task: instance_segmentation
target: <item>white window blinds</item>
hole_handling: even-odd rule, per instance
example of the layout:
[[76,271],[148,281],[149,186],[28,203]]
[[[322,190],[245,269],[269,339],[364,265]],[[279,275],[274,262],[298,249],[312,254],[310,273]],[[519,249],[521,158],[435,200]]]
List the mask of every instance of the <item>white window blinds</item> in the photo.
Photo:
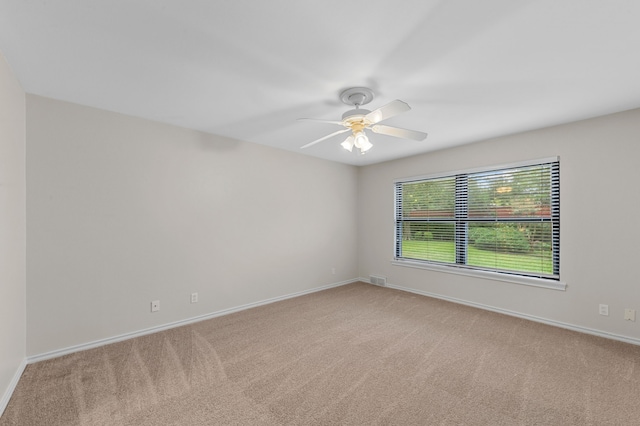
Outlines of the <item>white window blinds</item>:
[[408,259],[452,266],[559,280],[559,204],[559,161],[551,161],[542,163],[442,176],[425,179],[398,181],[395,188],[396,204],[396,236],[395,259]]

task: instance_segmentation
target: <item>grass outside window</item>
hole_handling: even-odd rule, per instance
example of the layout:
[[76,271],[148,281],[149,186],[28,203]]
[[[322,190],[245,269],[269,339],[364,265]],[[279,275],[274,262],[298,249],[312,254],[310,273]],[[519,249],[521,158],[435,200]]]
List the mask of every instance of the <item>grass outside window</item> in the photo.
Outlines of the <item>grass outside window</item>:
[[[517,270],[532,272],[542,271],[547,274],[553,274],[553,264],[551,255],[542,258],[537,256],[518,254],[503,253],[478,249],[470,245],[467,252],[468,259],[467,266],[482,267],[509,271],[514,270],[514,265],[517,265]],[[403,258],[419,260],[428,260],[445,263],[455,264],[456,251],[454,242],[442,241],[417,241],[409,240],[402,243]]]

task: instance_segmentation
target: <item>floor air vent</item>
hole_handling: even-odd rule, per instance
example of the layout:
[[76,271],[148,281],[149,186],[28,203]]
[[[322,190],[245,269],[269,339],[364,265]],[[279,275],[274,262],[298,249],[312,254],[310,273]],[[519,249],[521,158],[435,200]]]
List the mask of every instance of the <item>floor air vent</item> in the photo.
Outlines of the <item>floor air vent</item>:
[[386,286],[386,277],[382,277],[373,275],[370,275],[370,283],[375,285],[382,286]]

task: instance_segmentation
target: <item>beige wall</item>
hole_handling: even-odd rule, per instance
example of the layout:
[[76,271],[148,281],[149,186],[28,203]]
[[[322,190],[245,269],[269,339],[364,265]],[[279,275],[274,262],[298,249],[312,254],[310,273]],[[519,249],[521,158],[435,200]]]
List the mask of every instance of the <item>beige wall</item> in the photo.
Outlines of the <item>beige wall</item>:
[[[640,178],[637,165],[640,110],[505,137],[358,169],[309,157],[36,96],[27,95],[27,208],[28,234],[27,355],[33,356],[268,299],[372,274],[386,275],[390,284],[585,329],[640,339],[639,322],[623,321],[623,308],[639,309],[640,291],[633,268],[640,232],[631,219],[605,225],[601,220],[617,202],[624,213],[637,211],[640,206],[634,185]],[[561,156],[561,279],[568,284],[566,292],[444,273],[393,266],[393,180],[399,178],[543,158]],[[610,317],[598,315],[598,303],[609,304]],[[159,298],[162,311],[149,313],[149,302]],[[200,303],[189,304],[190,292],[199,292]],[[603,180],[596,172],[608,174]]]
[[[27,355],[32,356],[268,299],[357,278],[357,168],[292,153],[27,94],[27,191],[28,254],[27,277],[28,328]],[[161,300],[161,311],[150,314],[150,301]],[[199,292],[199,303],[190,304],[190,293]]]
[[[569,124],[505,137],[366,167],[359,169],[359,205],[361,221],[359,229],[359,276],[374,274],[386,276],[390,284],[476,304],[615,335],[640,340],[640,322],[624,321],[624,308],[640,309],[640,282],[637,271],[640,231],[636,216],[640,208],[639,184],[640,180],[640,109]],[[567,283],[566,292],[392,265],[394,233],[393,179],[543,158],[560,155],[561,181],[561,280]],[[609,304],[610,315],[606,317],[598,314],[599,303]]]
[[1,53],[0,56],[0,415],[9,396],[10,387],[25,358],[26,321],[25,237],[25,94]]

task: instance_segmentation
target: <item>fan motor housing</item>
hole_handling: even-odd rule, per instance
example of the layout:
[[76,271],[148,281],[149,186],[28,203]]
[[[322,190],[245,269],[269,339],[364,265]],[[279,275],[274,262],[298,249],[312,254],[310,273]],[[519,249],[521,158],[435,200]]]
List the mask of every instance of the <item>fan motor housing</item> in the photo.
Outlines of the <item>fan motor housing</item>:
[[346,112],[342,115],[342,120],[344,121],[348,119],[352,119],[348,121],[354,121],[358,119],[358,118],[362,119],[366,115],[372,111],[370,111],[365,109],[357,108],[353,109]]

